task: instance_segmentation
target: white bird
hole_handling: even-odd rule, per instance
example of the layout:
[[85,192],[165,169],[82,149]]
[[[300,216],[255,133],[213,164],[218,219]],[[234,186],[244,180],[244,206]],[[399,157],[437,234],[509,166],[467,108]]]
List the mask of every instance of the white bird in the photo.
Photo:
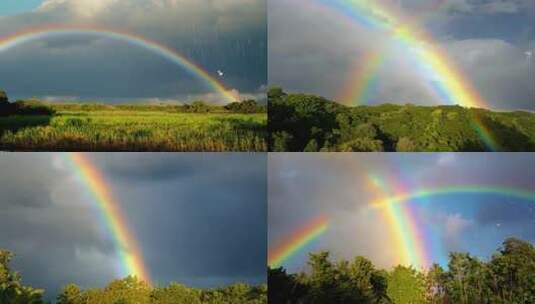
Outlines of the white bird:
[[224,75],[224,74],[221,70],[217,70],[217,75],[218,73],[219,77],[223,77]]
[[532,51],[526,51],[525,54],[527,59],[529,60],[531,59],[533,54]]

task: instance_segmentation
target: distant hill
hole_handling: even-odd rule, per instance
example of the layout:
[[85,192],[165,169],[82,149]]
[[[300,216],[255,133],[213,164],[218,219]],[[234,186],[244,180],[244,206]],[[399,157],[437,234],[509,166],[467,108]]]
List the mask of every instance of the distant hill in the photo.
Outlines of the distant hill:
[[427,152],[438,151],[493,151],[484,141],[480,131],[482,127],[488,131],[499,151],[535,151],[535,114],[521,111],[509,112],[494,112],[482,109],[468,108],[457,106],[425,106],[384,104],[376,106],[345,106],[322,97],[303,94],[287,94],[279,88],[273,88],[268,92],[269,111],[270,151],[314,152],[325,151],[365,152],[370,151],[396,151],[400,152],[417,151]]

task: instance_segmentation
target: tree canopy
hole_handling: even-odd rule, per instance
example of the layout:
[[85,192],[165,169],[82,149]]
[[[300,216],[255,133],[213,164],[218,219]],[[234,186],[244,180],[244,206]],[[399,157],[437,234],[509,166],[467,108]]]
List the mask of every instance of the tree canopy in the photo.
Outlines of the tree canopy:
[[319,96],[300,94],[287,94],[280,88],[272,88],[268,93],[270,139],[269,140],[270,150],[276,152],[289,151],[293,152],[304,151],[308,152],[331,151],[356,152],[379,151],[426,151],[430,152],[447,151],[485,151],[489,149],[475,124],[483,125],[495,139],[498,148],[505,151],[535,151],[535,114],[527,112],[492,112],[484,109],[468,108],[457,106],[442,106],[428,107],[424,106],[383,104],[376,106],[359,106],[351,107],[342,105]]
[[[224,287],[212,289],[202,289],[192,288],[173,282],[163,287],[152,287],[134,277],[130,277],[112,281],[105,287],[101,289],[96,288],[84,290],[75,284],[66,285],[56,299],[58,304],[198,304],[267,304],[267,285],[252,286],[240,283]],[[44,290],[26,286],[21,283],[21,276],[8,267],[13,255],[10,251],[0,250],[0,304],[42,304],[47,303],[43,300]]]
[[401,304],[438,304],[455,303],[468,304],[477,303],[500,304],[521,304],[535,303],[535,248],[530,243],[512,237],[504,241],[503,246],[486,262],[465,253],[450,253],[447,270],[434,263],[430,268],[419,270],[409,267],[399,265],[388,271],[378,269],[365,257],[356,257],[351,261],[341,260],[336,262],[330,261],[328,252],[310,253],[308,262],[309,271],[296,274],[288,274],[284,268],[268,269],[268,278],[270,303],[290,304],[305,303],[318,303]]

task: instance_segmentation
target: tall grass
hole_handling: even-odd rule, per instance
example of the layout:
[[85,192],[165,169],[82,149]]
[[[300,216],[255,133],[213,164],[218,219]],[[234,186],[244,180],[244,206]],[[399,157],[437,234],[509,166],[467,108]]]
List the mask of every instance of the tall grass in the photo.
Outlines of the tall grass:
[[15,116],[0,118],[0,150],[33,151],[267,151],[267,114],[195,113],[173,113],[162,111],[138,111],[118,110],[110,111],[65,109],[54,116]]

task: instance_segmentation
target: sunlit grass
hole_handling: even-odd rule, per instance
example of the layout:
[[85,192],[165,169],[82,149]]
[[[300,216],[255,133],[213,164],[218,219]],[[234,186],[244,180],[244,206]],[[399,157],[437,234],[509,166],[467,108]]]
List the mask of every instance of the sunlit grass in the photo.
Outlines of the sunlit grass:
[[267,151],[267,114],[195,113],[170,113],[162,111],[85,111],[81,111],[61,111],[53,116],[14,116],[0,118],[0,150],[42,151]]

